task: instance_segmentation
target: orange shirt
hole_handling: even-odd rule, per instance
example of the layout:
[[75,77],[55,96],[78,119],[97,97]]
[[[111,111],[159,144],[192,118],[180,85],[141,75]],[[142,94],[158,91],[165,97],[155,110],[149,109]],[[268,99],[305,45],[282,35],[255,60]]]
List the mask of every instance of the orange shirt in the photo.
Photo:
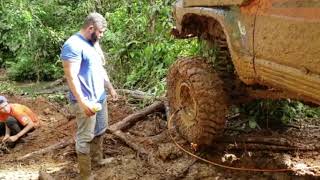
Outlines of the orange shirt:
[[32,120],[35,125],[35,127],[38,127],[39,125],[39,121],[37,115],[34,113],[27,107],[23,105],[19,104],[9,104],[11,108],[11,109],[10,113],[1,113],[0,111],[0,122],[5,122],[9,116],[11,116],[15,118],[21,125],[25,126],[27,125],[29,120]]

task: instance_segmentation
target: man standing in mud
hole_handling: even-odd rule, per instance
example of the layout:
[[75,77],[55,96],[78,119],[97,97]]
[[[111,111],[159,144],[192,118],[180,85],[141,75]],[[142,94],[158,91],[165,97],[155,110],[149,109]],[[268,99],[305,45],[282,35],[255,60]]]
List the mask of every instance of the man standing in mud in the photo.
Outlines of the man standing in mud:
[[90,13],[86,18],[79,32],[71,36],[64,44],[60,56],[63,62],[64,71],[70,91],[70,100],[76,116],[77,125],[76,142],[76,151],[77,153],[81,179],[92,179],[91,170],[91,162],[101,166],[111,161],[111,159],[103,159],[102,148],[102,139],[101,135],[105,133],[108,124],[106,100],[107,96],[105,89],[105,85],[113,100],[117,100],[118,96],[110,81],[106,72],[103,66],[105,60],[98,41],[103,37],[103,34],[106,29],[107,23],[104,17],[98,13]]

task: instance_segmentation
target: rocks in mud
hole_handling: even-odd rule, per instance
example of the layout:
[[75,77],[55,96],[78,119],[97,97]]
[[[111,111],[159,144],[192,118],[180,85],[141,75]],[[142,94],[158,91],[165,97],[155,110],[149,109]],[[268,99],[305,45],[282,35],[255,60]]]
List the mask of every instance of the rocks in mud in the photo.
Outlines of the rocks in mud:
[[0,156],[2,156],[2,155],[10,153],[10,151],[7,146],[6,143],[0,143]]
[[283,154],[282,156],[282,160],[285,166],[287,167],[291,167],[292,165],[291,156],[287,154]]
[[[222,177],[225,175],[218,172],[217,171],[217,170],[210,165],[205,163],[197,163],[199,164],[190,167],[189,172],[186,176],[185,179],[190,179],[188,180],[195,179],[211,179],[207,177],[212,177],[212,179],[226,179]],[[195,178],[196,177],[198,178]]]
[[52,176],[48,173],[42,170],[40,170],[39,173],[39,178],[37,179],[42,180],[54,180],[54,177]]
[[161,144],[159,147],[157,156],[164,161],[169,160],[173,160],[178,158],[182,156],[183,154],[183,152],[178,149],[174,144],[170,143],[164,143],[166,144]]
[[230,165],[231,164],[235,161],[239,160],[239,158],[234,154],[224,154],[224,155],[221,159],[222,162],[227,163],[227,161]]
[[46,108],[43,110],[43,114],[46,115],[52,115],[53,114],[51,109],[50,108]]
[[289,154],[283,153],[275,153],[274,156],[274,164],[278,165],[277,166],[277,167],[282,168],[288,168],[292,167],[292,162],[291,158],[292,158]]

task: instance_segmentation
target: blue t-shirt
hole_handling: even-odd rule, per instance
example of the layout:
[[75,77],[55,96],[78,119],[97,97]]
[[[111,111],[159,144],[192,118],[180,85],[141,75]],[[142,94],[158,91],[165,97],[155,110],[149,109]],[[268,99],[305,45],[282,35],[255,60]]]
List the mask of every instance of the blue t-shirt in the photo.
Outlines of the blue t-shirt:
[[[106,97],[106,92],[104,86],[104,68],[102,62],[101,56],[95,48],[91,41],[86,40],[80,33],[76,33],[67,40],[64,44],[62,48],[61,54],[60,56],[63,61],[67,61],[75,63],[80,63],[80,69],[77,75],[79,79],[82,94],[88,101],[93,102],[103,101]],[[70,90],[70,99],[72,102],[76,102],[76,99]]]

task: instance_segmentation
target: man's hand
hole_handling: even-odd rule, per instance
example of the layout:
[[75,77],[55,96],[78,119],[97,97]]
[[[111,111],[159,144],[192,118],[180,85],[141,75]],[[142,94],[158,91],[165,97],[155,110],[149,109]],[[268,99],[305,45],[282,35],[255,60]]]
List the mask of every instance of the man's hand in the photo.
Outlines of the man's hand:
[[9,135],[5,135],[3,139],[2,140],[3,143],[7,141],[8,140],[10,136]]
[[118,94],[117,93],[113,88],[110,92],[110,94],[112,98],[111,100],[113,101],[117,101],[118,99]]
[[94,112],[93,112],[91,108],[87,103],[83,102],[79,102],[79,105],[80,107],[88,117],[90,117],[94,115],[96,113]]
[[9,142],[14,142],[18,140],[18,136],[17,136],[13,135],[15,136],[11,136],[6,140]]

